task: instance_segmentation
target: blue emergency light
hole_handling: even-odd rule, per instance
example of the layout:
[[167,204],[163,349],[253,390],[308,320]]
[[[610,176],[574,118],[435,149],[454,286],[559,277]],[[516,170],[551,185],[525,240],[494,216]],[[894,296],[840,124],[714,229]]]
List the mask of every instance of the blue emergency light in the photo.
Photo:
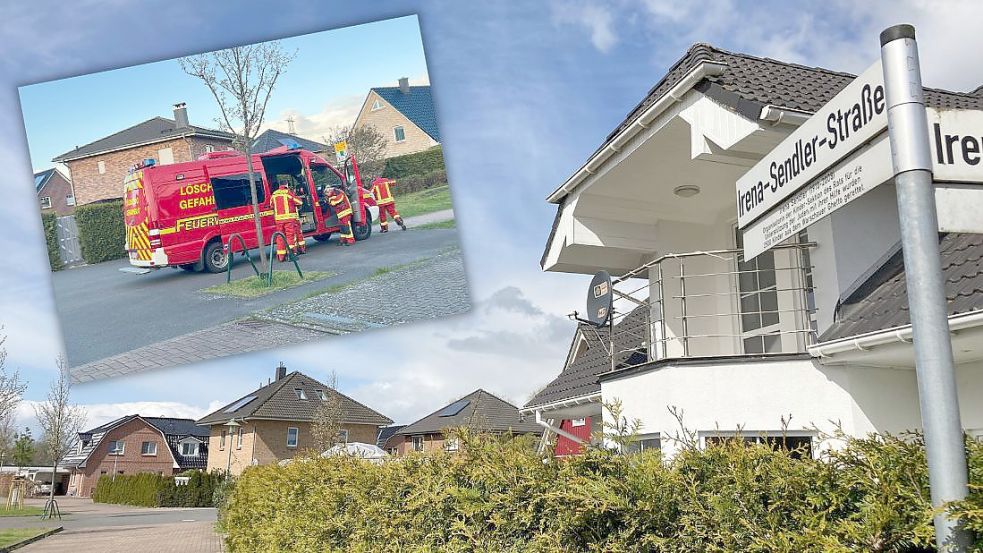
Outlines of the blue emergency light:
[[146,167],[150,167],[155,165],[156,163],[155,159],[151,158],[145,158],[143,162],[143,166]]
[[288,138],[279,138],[278,141],[289,149],[293,150],[297,149],[301,149],[301,145],[295,140]]

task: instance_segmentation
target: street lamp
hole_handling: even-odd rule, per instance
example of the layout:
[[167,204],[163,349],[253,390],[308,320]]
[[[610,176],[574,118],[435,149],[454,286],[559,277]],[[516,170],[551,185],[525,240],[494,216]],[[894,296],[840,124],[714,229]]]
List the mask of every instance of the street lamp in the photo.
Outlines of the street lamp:
[[232,446],[232,436],[235,429],[241,426],[233,417],[224,426],[228,427],[228,437],[227,446],[229,450],[227,468],[227,475],[231,476],[231,468]]

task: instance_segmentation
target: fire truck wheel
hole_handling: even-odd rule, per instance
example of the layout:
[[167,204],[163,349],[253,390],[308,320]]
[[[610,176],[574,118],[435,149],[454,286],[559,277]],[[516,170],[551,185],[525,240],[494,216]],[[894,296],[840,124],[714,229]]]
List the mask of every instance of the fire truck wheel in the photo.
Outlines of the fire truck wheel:
[[356,241],[360,241],[368,239],[371,235],[372,231],[372,223],[373,223],[370,212],[367,209],[364,213],[364,221],[360,224],[353,224],[353,236]]
[[330,233],[326,233],[314,236],[315,240],[319,242],[327,242],[330,238],[332,234],[329,232]]
[[224,250],[221,240],[214,240],[207,245],[203,254],[204,268],[211,273],[218,273],[226,270],[228,262],[228,256]]

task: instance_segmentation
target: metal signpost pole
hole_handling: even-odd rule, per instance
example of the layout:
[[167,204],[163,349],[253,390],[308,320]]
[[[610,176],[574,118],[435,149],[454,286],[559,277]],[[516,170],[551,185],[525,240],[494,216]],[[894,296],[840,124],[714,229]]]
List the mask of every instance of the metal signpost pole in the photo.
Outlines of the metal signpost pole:
[[[909,25],[896,25],[880,33],[881,53],[886,92],[890,140],[897,192],[908,299],[912,323],[920,406],[926,446],[932,503],[936,508],[946,502],[964,499],[968,492],[968,474],[960,417],[938,243],[938,224],[934,193],[930,145],[914,28]],[[971,542],[969,533],[944,513],[935,516],[936,542],[939,551],[967,552]]]

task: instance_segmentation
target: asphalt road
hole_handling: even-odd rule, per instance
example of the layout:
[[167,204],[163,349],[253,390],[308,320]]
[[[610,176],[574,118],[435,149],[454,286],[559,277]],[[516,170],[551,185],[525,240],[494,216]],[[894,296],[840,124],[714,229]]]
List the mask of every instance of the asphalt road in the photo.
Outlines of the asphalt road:
[[[167,524],[189,521],[213,523],[217,519],[216,508],[148,508],[94,503],[89,499],[55,496],[63,515],[63,519],[43,520],[36,516],[14,517],[0,517],[0,528],[43,528],[63,526],[66,530],[112,526],[141,526]],[[30,499],[24,502],[27,506],[43,507],[45,501],[41,499]]]
[[[191,332],[208,328],[287,302],[304,298],[313,291],[366,278],[379,269],[429,258],[458,245],[457,229],[397,230],[379,235],[376,228],[371,238],[352,247],[339,247],[334,239],[324,244],[309,240],[307,255],[299,257],[302,270],[333,272],[336,276],[256,299],[225,298],[199,292],[204,288],[225,282],[225,274],[188,273],[179,269],[160,269],[144,275],[124,274],[118,269],[130,266],[126,260],[112,261],[53,273],[54,293],[69,365],[77,366]],[[241,279],[252,272],[246,260],[238,257],[232,276]],[[291,265],[278,265],[277,269],[292,269]]]

